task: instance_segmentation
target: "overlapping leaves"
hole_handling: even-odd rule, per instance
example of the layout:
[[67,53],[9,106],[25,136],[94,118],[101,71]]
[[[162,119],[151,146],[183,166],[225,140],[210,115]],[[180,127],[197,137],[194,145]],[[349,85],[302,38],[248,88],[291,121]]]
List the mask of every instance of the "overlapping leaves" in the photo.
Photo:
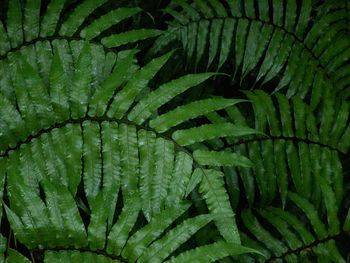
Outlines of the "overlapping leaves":
[[[213,63],[215,68],[220,69],[226,64],[232,65],[228,73],[242,81],[248,74],[252,74],[260,86],[274,79],[278,81],[275,91],[287,88],[286,92],[289,97],[296,96],[304,98],[311,93],[311,107],[316,107],[322,98],[322,93],[329,92],[328,96],[344,90],[348,93],[350,71],[348,66],[350,42],[344,30],[347,24],[348,14],[344,1],[335,4],[331,1],[322,8],[319,15],[313,18],[313,13],[316,9],[311,0],[301,1],[290,0],[286,1],[232,1],[206,0],[184,1],[171,1],[165,12],[175,18],[169,22],[168,28],[156,41],[152,53],[162,52],[167,46],[173,46],[175,42],[180,42],[187,56],[188,63],[193,64],[197,67],[205,64],[208,69]],[[312,18],[314,23],[309,23]]]
[[[16,95],[13,101],[6,94],[2,94],[1,116],[3,142],[1,160],[2,183],[6,182],[6,194],[9,202],[5,205],[6,214],[16,239],[32,251],[45,251],[45,262],[53,262],[56,257],[63,257],[73,261],[80,257],[92,260],[130,260],[134,262],[161,262],[171,257],[177,262],[178,248],[200,229],[213,221],[225,241],[209,244],[207,248],[212,250],[212,260],[254,251],[239,245],[240,240],[235,221],[235,217],[223,184],[223,174],[210,170],[198,175],[202,168],[193,169],[193,157],[174,140],[150,130],[144,122],[155,115],[160,107],[182,92],[203,82],[214,74],[210,73],[188,75],[164,84],[153,91],[147,92],[148,84],[170,57],[170,53],[153,60],[141,68],[137,65],[134,50],[126,50],[117,54],[105,52],[96,45],[83,42],[61,40],[56,42],[41,62],[30,47],[22,49],[19,53],[27,54],[31,61],[16,53],[10,55],[7,62],[12,68],[6,88],[9,94]],[[201,189],[210,213],[190,217],[187,211],[186,198],[199,183],[203,184]],[[239,102],[235,100],[213,99],[206,102],[210,109],[202,113],[190,108],[177,122],[184,122],[196,116],[224,108]],[[181,257],[188,258],[201,257],[199,250],[190,250]],[[254,134],[253,129],[246,128],[236,135]],[[40,68],[44,60],[51,68]],[[216,247],[223,247],[224,252],[214,252]],[[205,126],[192,129],[204,129],[204,133],[210,133]],[[181,220],[173,227],[169,228],[181,215]],[[22,257],[14,252],[11,257]],[[184,135],[183,139],[188,140],[190,135]],[[74,250],[88,251],[81,254]],[[58,249],[63,252],[49,252]],[[139,95],[146,91],[144,98]],[[217,209],[218,204],[224,208]]]

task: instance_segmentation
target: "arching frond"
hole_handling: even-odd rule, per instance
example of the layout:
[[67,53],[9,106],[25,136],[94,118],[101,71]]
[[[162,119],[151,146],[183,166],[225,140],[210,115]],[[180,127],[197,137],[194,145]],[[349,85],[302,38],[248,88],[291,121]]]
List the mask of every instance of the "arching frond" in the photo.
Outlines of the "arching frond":
[[[6,117],[0,117],[4,127],[3,138],[14,138],[3,145],[1,159],[2,179],[7,175],[6,192],[8,199],[5,206],[6,214],[16,239],[29,249],[45,253],[45,261],[49,262],[58,256],[73,261],[80,256],[89,260],[131,260],[135,262],[161,262],[183,250],[182,245],[213,220],[215,227],[227,242],[223,246],[241,242],[235,222],[235,217],[224,188],[223,174],[209,169],[203,176],[198,173],[200,165],[193,160],[192,153],[182,147],[168,135],[163,135],[145,125],[156,116],[158,109],[176,96],[205,81],[214,74],[209,73],[184,76],[156,88],[143,98],[137,98],[173,54],[169,53],[151,61],[140,69],[136,64],[135,51],[123,51],[113,56],[97,52],[94,45],[84,42],[57,41],[46,59],[51,65],[46,84],[35,56],[29,61],[14,55],[9,58],[15,70],[12,77],[15,83],[9,85],[16,97],[14,103],[2,94],[3,103],[0,108]],[[183,123],[195,117],[226,108],[242,101],[217,98],[205,101],[207,108],[202,114],[193,108],[180,119]],[[185,212],[189,207],[185,201],[198,184],[207,203],[210,214],[198,213],[192,216]],[[255,133],[254,129],[243,126],[235,126],[233,133],[226,129],[229,135],[242,135]],[[244,165],[248,160],[241,157],[235,164]],[[239,246],[243,253],[253,251]],[[183,222],[172,227],[174,220]],[[24,89],[20,82],[27,83]],[[104,72],[104,76],[99,76],[99,72]],[[106,65],[97,62],[106,61]]]
[[[334,101],[329,99],[318,116],[313,113],[310,107],[297,98],[289,100],[283,95],[279,94],[271,98],[265,92],[246,93],[252,104],[253,113],[255,117],[251,127],[262,133],[267,134],[266,136],[254,135],[241,139],[227,138],[227,143],[231,145],[234,152],[249,158],[253,164],[252,168],[239,167],[236,169],[242,180],[250,204],[254,204],[255,196],[258,192],[261,206],[271,202],[277,195],[284,206],[287,195],[287,191],[292,187],[303,197],[312,199],[318,207],[321,201],[320,189],[313,189],[313,183],[320,174],[332,182],[332,187],[335,191],[338,205],[340,204],[343,194],[343,179],[340,155],[347,152],[350,144],[349,129],[349,110],[348,105],[345,101],[340,105],[335,106]],[[226,110],[229,119],[236,125],[246,125],[251,121],[243,117],[238,108],[234,106]],[[208,116],[209,119],[218,125],[229,125],[226,123],[217,123],[225,120]]]
[[51,0],[48,4],[44,14],[39,13],[43,5],[40,0],[28,1],[23,2],[24,8],[22,11],[22,2],[15,0],[11,0],[7,12],[7,19],[5,25],[1,24],[0,28],[6,27],[8,31],[2,30],[1,50],[0,55],[4,56],[13,49],[17,49],[22,45],[47,38],[73,38],[77,37],[82,39],[91,40],[98,38],[108,47],[114,47],[131,43],[141,40],[157,36],[161,31],[153,29],[140,29],[133,31],[113,34],[103,35],[109,29],[123,21],[134,16],[142,11],[139,7],[131,8],[122,7],[114,9],[104,14],[99,14],[98,18],[91,21],[89,17],[104,5],[110,4],[108,0],[102,0],[96,1],[86,0],[79,3],[70,11],[71,7],[69,1]]
[[[112,161],[119,159],[118,155],[123,157],[123,148],[119,146],[113,150],[113,158],[105,158],[107,153],[103,151],[106,135],[118,138],[122,136],[124,128],[118,129],[117,125],[87,121],[81,125],[76,124],[62,128],[62,134],[52,131],[23,146],[9,156],[7,170],[7,190],[9,198],[9,207],[5,206],[6,212],[16,238],[30,249],[49,250],[57,247],[71,249],[78,248],[94,251],[102,250],[107,246],[106,253],[112,258],[122,255],[134,262],[160,262],[168,257],[183,243],[204,226],[214,219],[225,238],[231,242],[239,242],[238,231],[231,232],[234,225],[234,216],[230,207],[224,204],[229,199],[217,189],[223,187],[215,171],[206,171],[202,183],[204,196],[208,199],[208,206],[211,214],[198,216],[186,220],[172,230],[167,230],[173,221],[188,209],[189,205],[183,204],[184,192],[175,203],[175,207],[170,203],[166,210],[162,204],[168,196],[156,195],[161,188],[169,184],[155,185],[159,173],[142,175],[156,179],[151,187],[151,195],[157,199],[152,199],[151,207],[156,206],[156,210],[151,210],[150,221],[136,232],[132,231],[140,215],[144,202],[140,201],[139,194],[144,190],[136,185],[135,190],[130,190],[131,185],[130,180],[138,182],[139,173],[127,174],[129,167],[124,165],[122,159],[118,162]],[[62,154],[65,148],[70,149],[76,147],[78,151],[71,151],[69,159],[82,159],[82,163],[73,162],[82,171],[74,173],[74,178],[69,178],[65,158]],[[155,142],[155,151],[153,159],[158,167],[166,164],[164,158],[175,153],[157,154],[158,142],[164,145],[164,139],[158,137]],[[73,133],[71,144],[55,147],[58,143],[63,141],[69,130]],[[117,210],[118,190],[121,186],[123,198],[123,211]],[[43,162],[42,155],[32,155],[32,152],[38,152],[38,148],[47,149],[49,154]],[[83,200],[77,183],[83,187],[87,201]],[[83,213],[77,198],[89,209]],[[83,224],[82,213],[89,218],[88,225]],[[181,189],[185,189],[187,185],[171,184],[169,186],[177,186]],[[71,252],[65,251],[67,256],[74,257]],[[110,169],[112,164],[120,173]],[[121,142],[115,139],[110,146]],[[86,256],[93,257],[97,256],[87,252]],[[134,165],[138,166],[140,161],[134,160]],[[242,252],[253,252],[243,248]],[[49,260],[52,255],[46,254]],[[222,208],[215,208],[218,204]],[[181,175],[177,170],[176,175]],[[161,235],[165,231],[165,236]]]
[[[173,0],[169,1],[53,0],[5,0],[0,6],[0,262],[241,262],[327,262],[344,263],[349,260],[348,241],[350,225],[348,172],[349,168],[350,126],[349,112],[350,74],[349,1],[243,0]],[[256,87],[270,92],[253,91]],[[222,77],[232,75],[231,81]]]
[[311,0],[299,2],[294,0],[286,1],[232,1],[172,1],[165,11],[175,19],[169,23],[168,28],[156,41],[151,52],[156,54],[177,42],[181,43],[182,47],[187,55],[187,61],[197,65],[205,64],[209,67],[215,63],[215,68],[220,69],[226,63],[232,65],[229,73],[242,80],[250,73],[255,76],[256,81],[263,85],[273,79],[278,81],[277,91],[288,87],[286,92],[289,97],[296,96],[306,98],[307,94],[311,94],[312,107],[316,107],[320,103],[322,93],[336,94],[341,91],[348,90],[350,70],[345,61],[349,61],[348,51],[350,47],[350,38],[343,32],[347,24],[348,14],[346,1],[341,1],[337,4],[326,4],[321,8],[319,17],[314,15],[316,8]]
[[[249,231],[258,241],[259,245],[268,250],[268,261],[281,260],[288,262],[297,262],[301,260],[308,260],[308,258],[313,257],[319,262],[326,260],[329,262],[347,262],[339,251],[340,245],[337,239],[346,233],[339,226],[340,220],[333,210],[337,210],[336,206],[327,208],[327,224],[325,223],[315,207],[305,199],[294,193],[290,192],[288,196],[294,206],[292,211],[287,211],[274,207],[268,207],[255,213],[250,210],[245,210],[242,214],[242,218],[245,225]],[[334,192],[324,178],[322,181],[323,186],[322,193],[325,203],[330,203],[335,202]],[[249,244],[256,249],[256,246]],[[297,216],[303,214],[304,216]]]

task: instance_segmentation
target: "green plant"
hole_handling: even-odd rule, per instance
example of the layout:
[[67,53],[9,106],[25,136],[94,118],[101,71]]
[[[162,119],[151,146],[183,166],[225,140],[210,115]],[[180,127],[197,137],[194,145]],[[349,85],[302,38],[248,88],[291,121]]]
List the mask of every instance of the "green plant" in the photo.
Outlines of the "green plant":
[[350,203],[349,158],[347,154],[350,144],[349,105],[349,1],[283,1],[221,0],[121,1],[8,0],[1,3],[0,42],[0,165],[1,205],[0,262],[275,262],[345,262],[349,260]]

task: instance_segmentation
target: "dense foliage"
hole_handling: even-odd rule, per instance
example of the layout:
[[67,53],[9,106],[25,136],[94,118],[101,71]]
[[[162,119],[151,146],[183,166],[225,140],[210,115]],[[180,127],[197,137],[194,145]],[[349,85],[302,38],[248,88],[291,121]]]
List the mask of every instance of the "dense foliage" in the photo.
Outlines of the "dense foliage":
[[81,0],[0,0],[0,210],[1,225],[0,242],[0,262],[176,262],[180,263],[233,262],[296,262],[345,263],[350,261],[350,117],[350,2],[346,0],[190,0],[145,1]]

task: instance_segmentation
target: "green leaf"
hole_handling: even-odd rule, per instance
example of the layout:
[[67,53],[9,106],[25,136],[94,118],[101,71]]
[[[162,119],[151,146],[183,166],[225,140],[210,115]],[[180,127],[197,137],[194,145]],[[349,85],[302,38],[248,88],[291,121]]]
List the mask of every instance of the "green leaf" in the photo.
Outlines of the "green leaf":
[[255,237],[270,250],[272,251],[274,255],[279,256],[281,256],[287,249],[282,242],[274,237],[270,232],[263,228],[259,222],[250,210],[244,210],[241,215],[243,220],[244,224]]
[[297,232],[304,244],[311,244],[315,240],[311,233],[308,231],[307,227],[304,222],[303,222],[293,214],[280,208],[270,207],[269,206],[266,210],[272,213],[280,218],[287,223]]
[[253,253],[261,253],[256,250],[239,245],[234,243],[230,243],[222,241],[218,241],[218,242],[211,244],[199,247],[192,250],[186,251],[182,253],[176,257],[171,258],[171,259],[165,262],[170,263],[193,262],[215,262],[226,257],[231,256],[237,256],[242,254]]
[[209,3],[212,8],[215,12],[218,17],[226,17],[228,15],[223,4],[218,0],[208,0]]
[[28,42],[38,37],[40,24],[39,25],[41,0],[33,0],[31,1],[27,1],[26,4],[24,11],[24,32],[25,40]]
[[119,263],[122,262],[116,259],[112,259],[106,256],[91,252],[69,251],[45,251],[45,254],[44,263],[65,262],[75,263],[84,262],[106,263]]
[[86,42],[83,47],[80,53],[75,67],[76,67],[70,93],[70,99],[71,113],[72,117],[77,119],[82,117],[86,115],[87,110],[88,102],[90,95],[90,86],[92,78],[91,73],[91,62],[90,45]]
[[253,134],[259,134],[259,132],[255,130],[248,127],[239,125],[235,125],[231,123],[222,123],[218,124],[208,124],[193,128],[185,130],[178,130],[173,133],[172,138],[178,143],[182,146],[185,146],[199,142],[216,138],[219,138],[233,136],[237,137],[242,136]]
[[338,208],[336,200],[335,194],[326,179],[321,176],[317,176],[319,177],[316,177],[318,182],[320,186],[324,201],[327,211],[328,231],[329,235],[335,235],[339,233],[340,227],[340,223],[338,217]]
[[124,124],[120,124],[118,134],[119,134],[118,141],[120,152],[121,160],[120,158],[121,168],[121,180],[122,190],[124,194],[124,201],[125,201],[136,193],[139,179],[138,180],[139,172],[139,162],[138,151],[137,138],[136,127]]
[[129,120],[139,124],[143,123],[146,119],[150,117],[152,113],[168,102],[179,94],[183,93],[190,88],[198,85],[214,75],[213,73],[204,73],[200,74],[187,75],[162,85],[154,91],[150,93],[135,106],[129,114],[128,117]]
[[66,0],[51,0],[44,15],[43,16],[40,27],[40,36],[43,37],[52,36],[55,32],[60,15],[64,6]]
[[7,31],[8,37],[10,41],[11,47],[14,48],[22,44],[23,40],[22,19],[22,15],[20,1],[18,0],[13,0],[15,1],[10,1],[9,4],[7,14]]
[[70,14],[68,18],[61,26],[59,32],[60,36],[72,36],[76,33],[79,28],[83,23],[88,16],[96,9],[100,6],[107,2],[107,0],[86,0],[76,7]]
[[202,173],[201,169],[195,169],[192,174],[187,185],[185,193],[185,197],[189,195],[200,183],[201,182],[203,177],[203,173]]
[[151,219],[152,213],[152,209],[151,205],[152,201],[151,196],[152,198],[153,182],[153,176],[155,173],[155,153],[154,155],[155,147],[155,141],[156,137],[155,133],[151,132],[142,129],[138,131],[138,142],[140,165],[140,183],[139,187],[140,195],[142,202],[142,209],[145,216],[148,221],[152,220]]
[[0,114],[1,118],[8,126],[11,131],[15,134],[21,138],[25,132],[26,128],[25,129],[25,124],[20,114],[11,102],[5,97],[0,94]]
[[221,19],[214,19],[212,23],[211,24],[209,35],[209,51],[207,68],[209,68],[212,63],[217,55],[220,41],[220,37],[223,26],[223,20]]
[[200,184],[200,191],[203,195],[208,207],[210,213],[216,216],[215,219],[216,226],[218,227],[220,233],[226,241],[238,244],[240,243],[240,239],[235,220],[235,215],[233,211],[229,202],[229,198],[224,186],[223,174],[221,172],[213,170],[206,170],[200,169],[202,176],[202,180]]
[[102,116],[105,112],[108,106],[109,100],[113,98],[114,93],[121,85],[129,80],[133,75],[138,68],[135,64],[135,55],[136,51],[132,50],[127,50],[118,53],[117,64],[113,71],[103,82],[100,87],[93,95],[90,102],[89,107],[89,116]]
[[9,263],[27,263],[32,262],[14,249],[9,249],[8,251],[8,255],[6,259],[6,262]]
[[173,110],[161,115],[154,119],[150,121],[150,126],[158,132],[164,132],[173,127],[181,123],[209,113],[215,111],[224,109],[228,107],[244,101],[245,100],[235,100],[220,98],[215,98],[211,99],[207,99],[193,102],[183,106],[180,106]]
[[253,163],[247,158],[243,156],[236,153],[226,152],[205,151],[201,150],[196,150],[193,154],[194,158],[200,165],[219,166],[233,166],[252,167]]
[[98,123],[91,122],[86,120],[83,124],[83,139],[84,143],[83,147],[84,165],[84,188],[86,196],[89,202],[93,202],[97,195],[99,191],[102,178],[101,172],[102,168],[100,150],[101,146],[100,135],[100,128]]
[[9,38],[4,26],[3,22],[0,22],[0,55],[4,55],[9,51],[11,47],[10,46]]
[[184,152],[180,151],[176,154],[175,165],[172,174],[172,178],[168,188],[168,193],[166,199],[166,207],[174,207],[178,206],[185,197],[189,194],[186,189],[189,184],[192,171],[193,160],[191,156]]
[[165,259],[183,243],[185,242],[194,234],[200,229],[206,225],[214,218],[210,215],[199,215],[199,216],[185,220],[184,222],[178,225],[173,229],[168,232],[164,237],[157,241],[155,241],[139,259],[138,262],[161,262]]
[[289,247],[294,250],[295,250],[302,246],[302,243],[296,235],[291,231],[290,230],[287,223],[282,219],[267,211],[261,211],[260,213],[264,219],[265,218],[271,225],[273,225],[280,234],[285,238],[287,242]]
[[164,65],[168,60],[172,54],[171,52],[158,58],[154,59],[136,73],[133,78],[129,81],[123,89],[116,94],[109,110],[107,114],[110,117],[121,118],[127,110],[128,110],[138,94],[146,87],[148,83]]
[[220,55],[218,64],[218,68],[221,68],[225,62],[228,58],[231,48],[232,42],[234,29],[236,24],[236,20],[228,18],[224,20],[224,23],[222,29],[221,46],[220,51]]
[[350,209],[348,209],[347,215],[343,226],[343,230],[345,231],[349,231],[350,229]]
[[54,54],[50,70],[50,74],[49,78],[50,82],[50,92],[51,102],[54,110],[56,114],[58,120],[63,121],[69,118],[69,113],[70,115],[69,108],[70,108],[69,104],[68,81],[67,76],[64,71],[64,67],[58,50],[56,46],[54,49]]
[[121,158],[119,150],[118,140],[119,136],[117,123],[102,122],[101,127],[101,134],[103,166],[103,178],[102,182],[103,198],[104,202],[108,204],[102,206],[103,210],[107,212],[108,229],[110,229],[114,218],[114,214],[117,201],[118,194],[121,182],[121,171],[120,160]]
[[139,195],[135,194],[126,201],[124,205],[123,210],[119,217],[117,222],[112,228],[108,236],[107,241],[107,252],[116,255],[120,254],[128,239],[130,233],[133,227],[136,222],[139,212],[141,208],[140,204],[140,200]]
[[106,14],[95,20],[89,25],[83,29],[80,33],[80,37],[88,39],[92,39],[98,36],[104,31],[116,24],[128,18],[133,16],[138,13],[142,11],[142,9],[135,7],[137,8],[121,8],[113,10]]
[[296,35],[300,37],[303,37],[305,33],[305,31],[308,25],[308,20],[310,19],[312,8],[312,2],[311,0],[307,0],[302,2],[300,13],[296,27]]
[[181,204],[175,208],[173,207],[163,211],[157,215],[153,217],[151,222],[131,236],[122,252],[122,256],[129,259],[131,263],[134,262],[146,251],[148,246],[166,230],[169,226],[172,223],[188,209],[191,206],[187,204]]
[[143,40],[161,35],[162,31],[154,29],[139,29],[137,30],[130,30],[130,31],[112,35],[105,37],[101,40],[102,44],[109,48],[113,48]]
[[235,62],[236,68],[239,68],[240,64],[241,65],[244,55],[244,51],[246,47],[246,35],[247,35],[249,31],[248,30],[250,25],[249,20],[245,19],[240,19],[238,20],[236,36],[235,41]]
[[199,22],[198,28],[197,41],[196,39],[197,44],[196,53],[196,66],[200,62],[204,54],[206,48],[209,31],[209,27],[210,25],[209,21],[205,20]]
[[200,19],[200,15],[194,7],[189,4],[184,0],[174,0],[173,3],[182,7],[184,10],[186,14],[190,19],[195,21]]
[[328,233],[324,225],[319,218],[317,211],[307,200],[301,197],[294,193],[290,192],[288,194],[289,199],[290,199],[299,207],[301,208],[306,215],[310,221],[313,227],[318,238],[324,238],[326,237]]
[[174,160],[174,146],[173,142],[167,140],[162,138],[157,138],[155,142],[155,172],[152,179],[152,190],[151,201],[152,213],[155,214],[159,213],[165,204],[165,200],[167,196],[168,192],[168,185],[170,184],[172,177],[172,172]]

